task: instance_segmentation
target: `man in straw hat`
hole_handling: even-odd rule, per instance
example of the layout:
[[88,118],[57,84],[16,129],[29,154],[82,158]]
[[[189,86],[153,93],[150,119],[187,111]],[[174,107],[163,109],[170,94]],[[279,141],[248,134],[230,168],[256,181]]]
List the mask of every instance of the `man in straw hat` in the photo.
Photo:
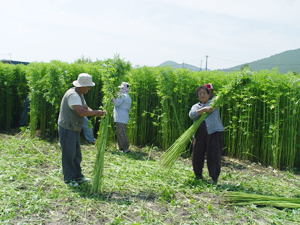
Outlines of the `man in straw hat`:
[[120,88],[120,92],[117,99],[113,99],[114,103],[114,110],[113,112],[114,120],[116,127],[116,133],[119,149],[125,153],[129,153],[129,144],[126,132],[127,130],[127,124],[129,120],[129,112],[131,107],[131,103],[132,101],[130,96],[128,92],[129,92],[129,84],[126,82],[122,82],[122,84],[117,88]]
[[93,110],[89,108],[84,99],[83,94],[85,94],[89,91],[91,86],[95,86],[95,82],[92,82],[92,77],[86,73],[82,73],[78,75],[78,79],[73,82],[74,87],[69,89],[62,98],[58,120],[58,129],[59,137],[62,153],[62,166],[63,170],[64,180],[67,185],[73,186],[77,186],[82,183],[89,180],[83,176],[80,165],[82,158],[80,144],[80,133],[84,120],[84,116],[96,116],[100,117],[104,115],[107,111],[97,110]]

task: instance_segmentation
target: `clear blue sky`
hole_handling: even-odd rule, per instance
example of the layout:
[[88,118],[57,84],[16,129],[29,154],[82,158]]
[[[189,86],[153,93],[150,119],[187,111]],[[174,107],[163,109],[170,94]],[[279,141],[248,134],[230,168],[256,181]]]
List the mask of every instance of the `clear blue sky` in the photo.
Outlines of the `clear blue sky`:
[[71,63],[83,56],[92,60],[111,58],[117,53],[124,59],[131,62],[133,66],[157,66],[165,61],[170,60],[180,63],[184,62],[199,67],[205,68],[206,56],[208,54],[208,69],[222,69],[261,59],[288,50],[300,48],[300,0],[165,0],[68,0],[0,0],[0,59],[8,59],[32,62],[49,62],[53,59]]

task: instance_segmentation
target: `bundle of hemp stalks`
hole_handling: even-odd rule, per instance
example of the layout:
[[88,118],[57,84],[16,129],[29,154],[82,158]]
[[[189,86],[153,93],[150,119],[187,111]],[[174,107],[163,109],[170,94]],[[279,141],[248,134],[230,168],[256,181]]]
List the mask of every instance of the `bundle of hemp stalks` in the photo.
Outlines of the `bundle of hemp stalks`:
[[[182,153],[186,151],[186,148],[193,135],[197,130],[206,117],[210,114],[206,113],[203,113],[178,139],[171,145],[161,157],[159,161],[160,166],[164,168],[171,168]],[[240,87],[244,85],[250,81],[250,75],[252,75],[252,71],[243,71],[237,75],[237,79],[232,81],[220,91],[218,95],[214,97],[210,106],[214,108],[218,108],[222,104],[226,98],[230,93],[236,91]]]
[[92,183],[91,192],[92,193],[101,193],[101,191],[103,183],[103,175],[104,159],[104,155],[107,143],[108,128],[109,122],[109,118],[111,109],[111,105],[108,101],[107,106],[107,113],[102,117],[105,117],[101,119],[99,131],[98,136],[96,143],[97,151],[98,149],[94,167],[94,178]]
[[[116,91],[115,87],[120,83],[121,77],[116,77],[119,75],[114,72],[114,68],[110,67],[106,67],[108,68],[108,72],[102,74],[102,79],[103,83],[102,90],[105,94],[102,101],[104,103],[103,107],[106,111],[106,114],[101,118],[100,123],[97,140],[95,145],[97,150],[97,154],[94,166],[93,177],[92,184],[90,192],[92,193],[96,193],[100,194],[102,190],[104,173],[103,174],[104,166],[104,154],[107,147],[107,142],[108,142],[110,118],[112,117],[113,113],[113,108],[114,106],[112,102],[114,97],[116,99]],[[113,71],[109,71],[110,68]]]
[[223,198],[225,202],[229,202],[233,205],[249,205],[254,204],[252,205],[267,206],[271,206],[281,208],[288,208],[295,209],[300,208],[300,199],[298,198],[287,198],[283,197],[267,196],[246,193],[240,192],[231,192],[227,191],[222,194],[222,198]]

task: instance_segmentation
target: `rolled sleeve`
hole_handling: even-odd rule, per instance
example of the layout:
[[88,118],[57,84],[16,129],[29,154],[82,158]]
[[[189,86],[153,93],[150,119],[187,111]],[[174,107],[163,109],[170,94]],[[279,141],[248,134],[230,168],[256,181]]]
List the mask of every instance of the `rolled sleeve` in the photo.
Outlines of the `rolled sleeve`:
[[193,120],[195,120],[199,118],[198,114],[198,110],[201,108],[198,102],[197,104],[193,105],[189,113],[189,117]]

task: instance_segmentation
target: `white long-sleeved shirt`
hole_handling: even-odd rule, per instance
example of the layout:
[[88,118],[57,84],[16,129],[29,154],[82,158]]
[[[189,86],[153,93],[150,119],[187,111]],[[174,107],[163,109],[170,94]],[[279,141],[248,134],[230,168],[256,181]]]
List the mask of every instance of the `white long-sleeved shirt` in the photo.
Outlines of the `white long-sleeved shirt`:
[[114,104],[114,122],[122,123],[127,124],[129,120],[129,112],[131,107],[131,103],[132,101],[130,95],[129,96],[128,92],[126,92],[119,95]]

